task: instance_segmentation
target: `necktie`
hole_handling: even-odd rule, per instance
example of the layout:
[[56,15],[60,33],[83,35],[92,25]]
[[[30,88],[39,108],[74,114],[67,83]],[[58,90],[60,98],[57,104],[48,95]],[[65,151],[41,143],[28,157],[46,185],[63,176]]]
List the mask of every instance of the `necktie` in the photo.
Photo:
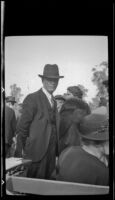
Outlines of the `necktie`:
[[51,102],[53,108],[54,106],[54,100],[52,95],[51,97]]

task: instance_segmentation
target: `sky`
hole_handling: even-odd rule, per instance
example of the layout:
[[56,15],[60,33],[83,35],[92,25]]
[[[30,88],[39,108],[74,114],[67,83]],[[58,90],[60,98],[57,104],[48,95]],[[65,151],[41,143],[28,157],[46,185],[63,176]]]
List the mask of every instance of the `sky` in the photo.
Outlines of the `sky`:
[[45,64],[57,64],[59,68],[59,73],[65,77],[59,80],[59,84],[54,94],[54,95],[66,93],[67,87],[80,84],[84,85],[88,90],[86,101],[89,102],[96,94],[96,86],[91,82],[92,76],[92,68],[99,64],[103,61],[108,61],[108,40],[107,36],[14,36],[10,37],[6,37],[5,40],[5,91],[6,95],[10,95],[10,85],[15,84],[21,88],[23,96],[21,102],[28,94],[36,91],[42,87],[41,79],[37,74],[43,74],[43,71]]

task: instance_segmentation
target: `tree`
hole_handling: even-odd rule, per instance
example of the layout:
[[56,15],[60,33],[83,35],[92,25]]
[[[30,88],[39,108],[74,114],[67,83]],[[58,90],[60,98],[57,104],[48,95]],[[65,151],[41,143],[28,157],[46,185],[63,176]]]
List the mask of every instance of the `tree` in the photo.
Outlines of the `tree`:
[[99,105],[99,99],[97,97],[93,97],[95,98],[92,98],[92,102],[89,102],[90,109],[92,110],[96,109]]
[[101,65],[98,65],[94,68],[92,69],[93,75],[92,79],[93,85],[94,83],[97,87],[97,92],[96,97],[101,98],[99,97],[104,97],[106,98],[108,94],[107,95],[107,91],[102,83],[103,81],[108,79],[108,63],[105,61],[104,61],[99,64]]
[[98,65],[97,65],[93,68],[92,69],[93,74],[92,79],[93,85],[94,83],[97,87],[97,93],[95,97],[93,99],[92,97],[92,102],[89,102],[89,107],[90,105],[91,110],[95,109],[99,106],[100,98],[103,97],[107,100],[108,100],[108,92],[104,86],[102,82],[105,80],[108,80],[108,63],[105,61],[102,62]]
[[87,89],[82,85],[80,84],[76,85],[80,88],[83,93],[83,98],[87,96],[88,89]]
[[11,91],[10,95],[11,93],[11,96],[15,97],[16,102],[19,103],[20,102],[20,98],[24,95],[22,94],[21,93],[21,88],[19,86],[18,88],[16,84],[14,84],[10,86]]

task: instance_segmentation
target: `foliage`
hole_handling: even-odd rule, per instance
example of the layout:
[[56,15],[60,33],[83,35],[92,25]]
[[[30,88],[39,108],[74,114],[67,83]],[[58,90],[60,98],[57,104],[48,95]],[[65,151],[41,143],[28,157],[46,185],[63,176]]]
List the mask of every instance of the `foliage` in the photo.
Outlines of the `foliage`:
[[92,102],[89,102],[90,109],[92,110],[96,109],[99,105],[99,100],[96,96],[95,98],[92,98]]
[[80,84],[76,85],[80,88],[83,93],[83,98],[87,96],[88,89],[83,86],[83,85]]
[[99,64],[101,65],[94,66],[96,67],[92,69],[93,74],[92,79],[93,84],[97,86],[97,93],[95,97],[96,98],[92,98],[92,102],[89,103],[91,108],[92,109],[96,109],[94,108],[98,107],[100,99],[100,97],[105,97],[103,98],[108,99],[108,92],[102,82],[105,80],[108,80],[108,63],[105,61],[104,61]]
[[20,98],[24,95],[22,94],[21,93],[21,88],[19,86],[18,88],[16,84],[14,84],[10,86],[11,91],[10,95],[11,93],[11,96],[15,97],[16,102],[19,103],[20,102]]
[[105,97],[107,94],[107,93],[103,84],[102,85],[102,81],[107,80],[108,78],[108,63],[104,61],[98,66],[95,66],[97,67],[92,69],[93,73],[92,81],[97,87],[97,92],[96,96],[99,97],[103,97],[101,96]]

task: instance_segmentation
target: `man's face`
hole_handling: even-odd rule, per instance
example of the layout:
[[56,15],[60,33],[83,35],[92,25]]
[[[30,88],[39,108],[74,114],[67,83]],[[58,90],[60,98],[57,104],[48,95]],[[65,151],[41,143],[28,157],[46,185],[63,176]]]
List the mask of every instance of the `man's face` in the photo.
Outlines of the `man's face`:
[[109,141],[105,142],[104,147],[104,151],[105,155],[109,155],[109,142],[107,142]]
[[58,99],[56,99],[57,104],[57,108],[59,112],[60,111],[63,104],[64,104],[64,100]]
[[51,94],[56,90],[58,83],[59,79],[54,79],[56,78],[52,79],[54,78],[43,78],[42,80],[44,88]]

